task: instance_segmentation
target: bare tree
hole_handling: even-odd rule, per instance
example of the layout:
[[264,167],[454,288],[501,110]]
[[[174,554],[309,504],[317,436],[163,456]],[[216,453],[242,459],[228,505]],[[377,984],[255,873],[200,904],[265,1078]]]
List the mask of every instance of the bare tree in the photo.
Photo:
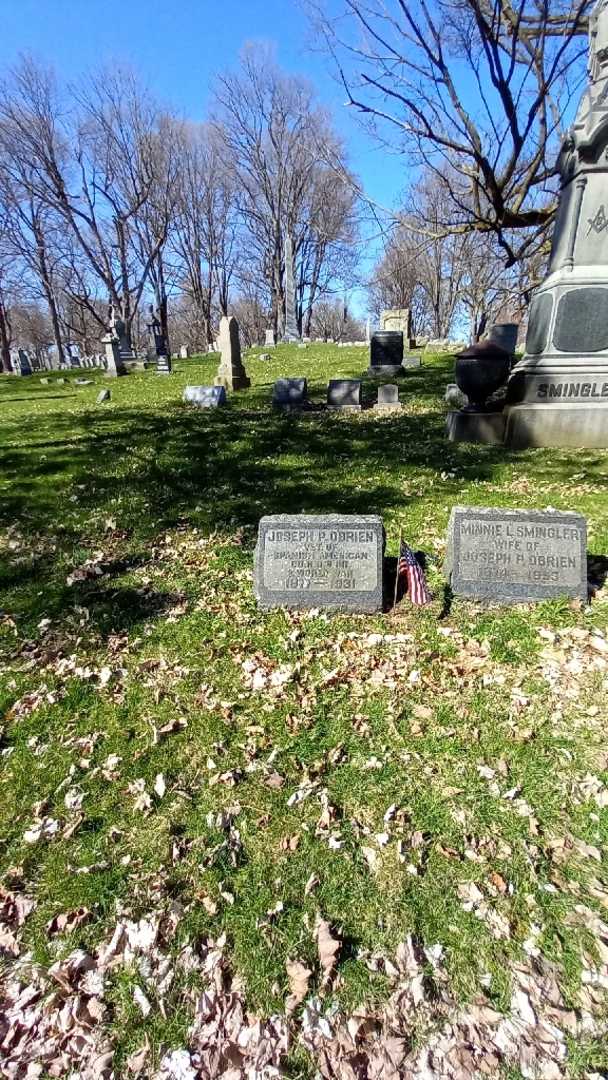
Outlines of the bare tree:
[[238,252],[238,233],[239,227],[234,177],[228,168],[217,133],[207,125],[189,125],[181,131],[176,226],[172,234],[171,244],[182,268],[181,286],[190,298],[197,322],[196,339],[199,344],[211,343],[214,307],[222,314],[227,314],[230,288],[235,271]]
[[[325,113],[315,105],[312,89],[306,81],[281,73],[268,53],[252,47],[244,51],[239,72],[219,76],[216,87],[217,114],[213,122],[237,180],[239,208],[246,231],[246,253],[250,276],[256,275],[266,282],[271,322],[278,333],[284,313],[284,239],[287,231],[293,239],[295,260],[300,263],[298,308],[301,320],[305,289],[309,292],[308,308],[312,306],[322,286],[322,271],[333,244],[343,242],[352,228],[352,206],[354,197],[351,184],[346,193],[338,190],[345,183],[337,170],[329,170],[326,162],[329,157],[343,158],[341,148]],[[333,200],[333,209],[327,205],[327,199]]]
[[[103,284],[108,297],[125,325],[127,339],[152,266],[166,240],[166,228],[160,228],[143,260],[136,241],[138,221],[159,180],[159,111],[150,96],[131,73],[117,69],[93,75],[84,87],[70,91],[71,114],[67,114],[52,73],[25,59],[13,70],[0,107],[0,125],[28,168],[32,194],[55,211],[73,235],[81,256],[72,267],[78,285],[77,292],[81,303],[89,304],[91,275]],[[89,306],[94,319],[101,317],[95,304]]]
[[581,78],[585,43],[580,41],[594,0],[414,0],[342,0],[342,19],[328,16],[325,5],[312,3],[315,19],[336,62],[349,101],[394,146],[443,176],[448,194],[438,224],[443,232],[492,232],[509,265],[542,244],[556,209],[555,159],[561,119]]

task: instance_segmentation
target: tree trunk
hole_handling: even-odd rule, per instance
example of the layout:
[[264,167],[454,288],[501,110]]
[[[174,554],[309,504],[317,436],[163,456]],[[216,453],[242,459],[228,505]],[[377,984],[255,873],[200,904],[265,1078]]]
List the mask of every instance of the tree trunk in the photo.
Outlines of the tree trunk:
[[0,346],[1,368],[5,373],[9,374],[13,371],[10,358],[10,331],[7,313],[2,297],[0,295]]
[[35,224],[34,231],[37,247],[37,254],[39,273],[51,319],[54,340],[57,352],[59,367],[65,362],[65,354],[63,346],[57,305],[48,268],[44,238],[41,230]]

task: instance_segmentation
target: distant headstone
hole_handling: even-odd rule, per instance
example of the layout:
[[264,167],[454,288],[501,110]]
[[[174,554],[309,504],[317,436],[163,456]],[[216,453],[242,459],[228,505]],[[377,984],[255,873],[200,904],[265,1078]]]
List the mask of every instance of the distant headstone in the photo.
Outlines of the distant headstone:
[[63,385],[66,383],[66,379],[62,377],[61,378],[57,378],[55,381],[55,385]]
[[49,378],[44,377],[40,379],[40,384],[44,385],[48,385],[50,381]]
[[261,608],[286,607],[298,610],[318,607],[359,612],[373,612],[382,610],[384,531],[380,516],[331,515],[319,516],[297,515],[276,515],[260,519],[254,566],[255,593]]
[[119,347],[119,339],[110,332],[101,340],[105,347],[105,364],[107,377],[117,377],[126,375],[127,371],[122,360]]
[[263,354],[259,354],[258,359],[261,361],[267,361],[271,359],[271,355],[267,353],[261,353]]
[[487,335],[487,339],[493,342],[502,348],[510,354],[514,354],[517,346],[517,342],[519,331],[519,324],[515,323],[497,323],[490,326]]
[[223,316],[220,322],[220,345],[221,359],[216,378],[215,384],[231,390],[247,389],[251,384],[241,360],[241,353],[238,322],[233,316],[229,317]]
[[111,393],[109,389],[101,390],[96,399],[96,404],[100,404],[110,400],[111,398]]
[[398,388],[397,384],[385,384],[380,386],[379,385],[377,402],[374,407],[374,411],[382,413],[393,412],[398,412],[402,410],[402,406],[399,401]]
[[92,380],[80,378],[78,378],[74,380],[74,384],[79,386],[92,385]]
[[403,353],[404,349],[403,334],[401,330],[382,330],[374,332],[371,339],[370,352],[370,364],[367,374],[374,376],[392,375],[397,376],[403,373]]
[[411,314],[409,309],[389,309],[382,312],[380,316],[380,328],[384,331],[398,331],[402,332],[403,336],[409,338],[411,329]]
[[265,334],[265,346],[276,346],[276,335],[274,329],[266,329]]
[[187,346],[183,344],[180,348],[179,353],[180,359],[187,359],[189,356],[189,351]]
[[273,388],[272,402],[274,407],[287,411],[292,409],[296,410],[304,407],[308,404],[307,397],[307,379],[302,377],[293,377],[289,378],[281,378],[276,381]]
[[172,360],[166,355],[157,356],[156,365],[156,373],[159,375],[170,375],[172,372]]
[[328,385],[327,398],[327,407],[332,410],[341,411],[361,411],[361,381],[350,379],[336,379],[330,381]]
[[226,404],[227,400],[226,391],[224,386],[188,386],[184,389],[183,396],[183,401],[203,409],[221,406]]
[[577,513],[548,510],[508,510],[496,508],[453,507],[449,524],[445,572],[453,592],[460,596],[502,602],[528,602],[563,596],[587,598],[586,519]]
[[33,374],[29,355],[25,349],[18,349],[18,356],[19,372],[21,376],[30,376]]

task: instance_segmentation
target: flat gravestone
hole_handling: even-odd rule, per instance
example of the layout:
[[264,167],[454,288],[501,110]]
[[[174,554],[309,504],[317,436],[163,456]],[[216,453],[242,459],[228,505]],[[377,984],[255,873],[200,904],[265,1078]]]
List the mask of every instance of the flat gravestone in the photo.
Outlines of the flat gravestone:
[[225,405],[227,400],[225,387],[220,385],[215,386],[188,386],[184,389],[183,396],[183,401],[203,409],[216,407]]
[[343,411],[361,411],[361,381],[350,379],[336,379],[330,381],[328,385],[327,398],[327,407],[332,410]]
[[96,404],[100,404],[110,400],[111,398],[111,391],[106,389],[101,390],[96,399]]
[[307,379],[303,377],[293,377],[289,378],[280,378],[274,383],[272,399],[273,406],[282,410],[298,409],[307,405]]
[[382,611],[384,531],[380,516],[325,515],[321,516],[295,515],[266,516],[260,520],[254,567],[255,593],[261,608],[285,607],[297,610],[316,608],[362,612]]
[[445,572],[454,594],[467,597],[505,602],[528,602],[563,596],[587,598],[586,519],[577,513],[548,510],[507,510],[496,508],[454,507],[450,518]]

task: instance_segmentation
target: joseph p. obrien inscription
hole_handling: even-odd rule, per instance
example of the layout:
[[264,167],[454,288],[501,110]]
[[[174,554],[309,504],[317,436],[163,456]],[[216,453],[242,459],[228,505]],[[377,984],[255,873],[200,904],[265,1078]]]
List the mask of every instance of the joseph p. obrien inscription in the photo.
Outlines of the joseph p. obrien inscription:
[[382,519],[378,516],[325,515],[276,515],[260,519],[254,571],[255,592],[261,606],[265,608],[281,606],[296,609],[320,607],[358,612],[374,612],[382,609],[382,575],[384,540]]

